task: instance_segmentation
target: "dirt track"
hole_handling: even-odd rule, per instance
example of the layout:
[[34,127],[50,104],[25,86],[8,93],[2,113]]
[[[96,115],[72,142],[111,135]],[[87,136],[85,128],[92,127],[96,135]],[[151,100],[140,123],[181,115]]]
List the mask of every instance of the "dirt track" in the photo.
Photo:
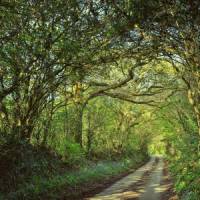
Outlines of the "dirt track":
[[153,157],[148,163],[137,170],[133,173],[123,178],[93,197],[85,199],[92,200],[169,200],[167,199],[173,200],[178,199],[173,192],[172,188],[172,184],[168,174],[165,169],[166,169],[165,164],[162,158],[157,158]]

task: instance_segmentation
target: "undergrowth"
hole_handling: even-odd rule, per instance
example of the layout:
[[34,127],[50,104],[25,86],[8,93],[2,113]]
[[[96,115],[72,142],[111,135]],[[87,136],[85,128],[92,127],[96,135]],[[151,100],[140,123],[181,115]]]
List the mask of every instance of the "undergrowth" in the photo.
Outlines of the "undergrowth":
[[[12,144],[12,149],[9,144],[4,144],[1,148],[1,165],[0,163],[1,172],[0,199],[5,200],[25,200],[48,199],[62,199],[62,196],[79,195],[79,187],[83,187],[84,184],[88,184],[102,180],[129,170],[130,168],[134,168],[138,163],[142,163],[147,157],[139,154],[137,156],[130,158],[125,158],[113,161],[109,160],[94,162],[85,160],[80,162],[78,166],[75,166],[77,162],[74,162],[74,166],[68,165],[63,158],[47,149],[42,147],[35,148],[29,144]],[[8,168],[5,166],[11,166]]]

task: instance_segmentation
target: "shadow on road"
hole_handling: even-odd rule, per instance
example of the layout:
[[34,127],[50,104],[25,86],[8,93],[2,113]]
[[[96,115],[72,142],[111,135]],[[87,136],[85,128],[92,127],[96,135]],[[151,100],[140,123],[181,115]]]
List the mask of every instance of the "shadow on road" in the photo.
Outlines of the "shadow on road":
[[176,200],[178,199],[173,191],[173,185],[169,176],[166,165],[162,158],[158,158],[154,157],[151,161],[141,168],[134,173],[124,178],[94,197],[87,199],[90,200],[170,200]]

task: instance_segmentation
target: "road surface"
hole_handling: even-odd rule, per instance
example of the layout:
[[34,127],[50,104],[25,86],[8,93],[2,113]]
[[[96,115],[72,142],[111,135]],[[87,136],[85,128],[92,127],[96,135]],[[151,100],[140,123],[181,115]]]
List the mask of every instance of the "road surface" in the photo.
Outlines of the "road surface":
[[87,199],[90,200],[162,200],[161,198],[161,194],[167,190],[169,188],[165,185],[161,184],[164,176],[163,175],[163,171],[164,163],[162,158],[158,158],[152,157],[150,161],[145,165],[134,172],[123,178],[111,186],[95,196]]

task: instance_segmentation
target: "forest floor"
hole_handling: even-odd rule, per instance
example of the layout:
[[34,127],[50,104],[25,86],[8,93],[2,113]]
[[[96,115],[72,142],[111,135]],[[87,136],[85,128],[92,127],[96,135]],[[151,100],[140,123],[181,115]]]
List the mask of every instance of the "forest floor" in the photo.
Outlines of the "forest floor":
[[102,192],[98,193],[98,186],[97,189],[97,194],[93,196],[94,190],[92,194],[86,194],[85,198],[81,198],[79,199],[96,200],[177,200],[178,198],[173,189],[173,184],[168,171],[166,162],[164,162],[162,158],[152,158],[149,162],[134,172],[124,177],[117,181],[113,184],[109,186],[105,184],[106,188]]

